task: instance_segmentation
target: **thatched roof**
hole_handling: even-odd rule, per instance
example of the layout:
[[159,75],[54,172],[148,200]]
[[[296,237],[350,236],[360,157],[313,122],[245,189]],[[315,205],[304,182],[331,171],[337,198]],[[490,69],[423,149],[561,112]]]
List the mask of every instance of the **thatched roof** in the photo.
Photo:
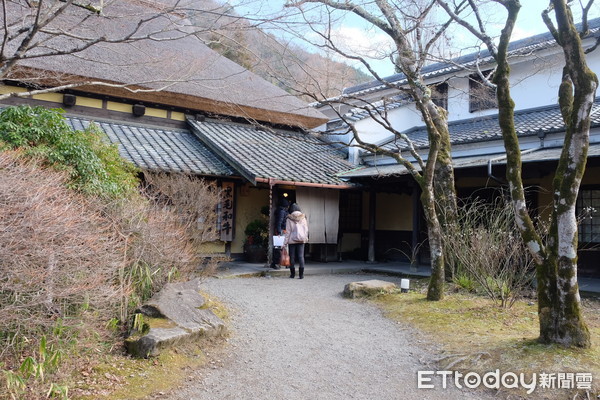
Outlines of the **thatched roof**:
[[[292,126],[314,127],[325,122],[327,118],[300,100],[212,50],[193,34],[194,28],[183,14],[171,14],[152,18],[166,9],[157,2],[129,0],[118,0],[106,6],[102,15],[94,15],[80,8],[71,9],[68,15],[62,15],[50,25],[55,30],[60,29],[73,35],[69,37],[63,35],[50,39],[39,51],[51,49],[64,49],[84,43],[75,36],[94,38],[106,37],[106,40],[77,53],[26,59],[17,64],[28,68],[25,76],[22,71],[8,78],[35,80],[42,83],[55,85],[80,79],[90,79],[116,83],[132,84],[134,88],[156,89],[163,88],[160,92],[143,92],[133,93],[124,89],[103,86],[85,87],[85,91],[174,106]],[[139,22],[147,18],[134,38],[154,32],[152,39],[136,40],[123,43],[110,43],[136,30]],[[10,7],[12,16],[19,21],[24,19],[23,8]]]

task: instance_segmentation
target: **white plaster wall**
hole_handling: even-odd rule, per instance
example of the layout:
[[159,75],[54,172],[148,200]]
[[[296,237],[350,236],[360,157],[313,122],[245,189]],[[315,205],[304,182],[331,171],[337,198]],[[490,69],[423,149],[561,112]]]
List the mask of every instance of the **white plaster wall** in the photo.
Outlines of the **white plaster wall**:
[[[388,118],[393,127],[398,127],[401,132],[416,126],[419,126],[423,124],[420,113],[416,109],[414,104],[409,104],[397,109],[390,110]],[[355,123],[355,126],[359,133],[361,140],[371,143],[377,144],[390,137],[392,134],[389,130],[385,129],[381,124],[370,118],[366,118]]]
[[558,95],[558,91],[561,81],[563,61],[562,54],[556,54],[542,58],[537,58],[533,60],[511,65],[511,94],[515,103],[515,110],[521,110],[557,104]]
[[[448,81],[449,88],[448,91],[448,120],[453,121],[471,118],[475,116],[473,113],[469,113],[469,85],[468,78],[464,76],[456,77]],[[475,115],[485,115],[485,112],[480,112]]]

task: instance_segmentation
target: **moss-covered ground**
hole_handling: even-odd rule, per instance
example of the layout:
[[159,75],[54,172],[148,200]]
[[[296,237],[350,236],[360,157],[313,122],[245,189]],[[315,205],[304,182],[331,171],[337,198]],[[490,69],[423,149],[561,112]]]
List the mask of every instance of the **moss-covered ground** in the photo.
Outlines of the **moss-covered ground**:
[[445,300],[434,302],[426,300],[424,288],[426,281],[416,282],[418,288],[408,293],[396,293],[377,297],[374,301],[389,318],[415,328],[427,341],[439,345],[442,351],[438,359],[438,369],[485,373],[498,369],[502,372],[525,373],[527,377],[534,373],[570,373],[591,372],[593,376],[593,390],[588,394],[561,388],[549,391],[538,389],[531,396],[515,390],[502,394],[529,398],[569,399],[578,398],[597,398],[600,386],[600,299],[587,297],[583,301],[585,318],[592,334],[593,345],[591,349],[568,349],[554,345],[544,345],[537,342],[538,333],[537,305],[533,299],[518,300],[512,308],[500,308],[487,298],[473,294],[453,290],[446,294]]
[[[116,400],[129,400],[146,398],[151,395],[170,391],[194,376],[194,371],[208,363],[210,358],[206,356],[215,348],[220,346],[223,338],[204,338],[198,342],[179,345],[175,348],[161,351],[159,356],[147,359],[138,359],[130,357],[121,350],[109,350],[107,344],[103,347],[96,344],[97,349],[84,357],[79,363],[79,367],[73,369],[70,376],[63,380],[63,384],[69,387],[69,398],[76,399],[96,399],[100,398]],[[201,293],[207,300],[203,308],[211,309],[220,319],[228,321],[228,309],[216,299],[205,293]],[[151,326],[168,328],[174,326],[169,321],[158,318],[146,318],[145,322]]]

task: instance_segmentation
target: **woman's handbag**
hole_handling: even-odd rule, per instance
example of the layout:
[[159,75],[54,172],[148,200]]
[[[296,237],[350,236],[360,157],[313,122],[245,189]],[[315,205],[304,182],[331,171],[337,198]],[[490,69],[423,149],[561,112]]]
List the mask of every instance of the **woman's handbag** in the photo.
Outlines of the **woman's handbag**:
[[283,246],[281,250],[281,256],[280,263],[279,263],[281,266],[288,267],[290,266],[290,259],[289,254],[287,248],[287,246]]

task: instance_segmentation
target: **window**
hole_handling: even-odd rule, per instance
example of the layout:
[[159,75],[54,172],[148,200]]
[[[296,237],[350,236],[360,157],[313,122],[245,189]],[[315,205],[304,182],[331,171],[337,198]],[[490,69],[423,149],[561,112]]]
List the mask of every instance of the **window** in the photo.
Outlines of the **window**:
[[339,226],[341,232],[360,232],[362,224],[362,192],[343,190],[340,193],[340,205]]
[[431,86],[432,94],[432,99],[433,103],[442,108],[448,111],[448,84],[444,82],[439,84]]
[[579,219],[579,241],[581,245],[592,243],[600,243],[600,189],[594,189],[590,190],[581,190],[576,204],[576,212]]
[[[496,90],[484,83],[483,80],[479,74],[473,74],[469,76],[469,111],[472,112],[480,111],[495,108],[497,108]],[[491,79],[490,75],[491,71],[484,71],[483,75]]]

